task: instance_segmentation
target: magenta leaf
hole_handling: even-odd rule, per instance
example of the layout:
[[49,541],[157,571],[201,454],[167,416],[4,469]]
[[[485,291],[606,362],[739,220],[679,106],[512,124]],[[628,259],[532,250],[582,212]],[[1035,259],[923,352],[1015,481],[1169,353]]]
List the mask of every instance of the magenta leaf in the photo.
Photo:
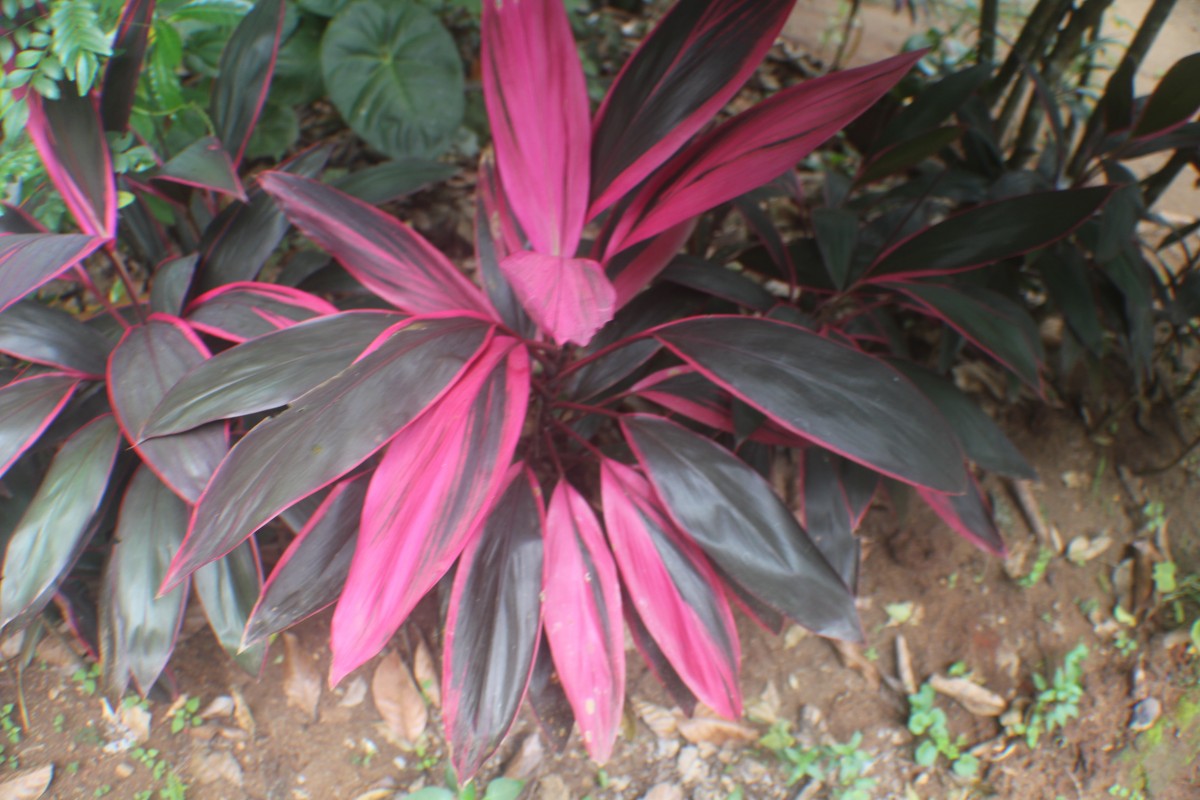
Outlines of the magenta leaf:
[[217,470],[196,507],[187,538],[176,557],[162,589],[168,590],[198,567],[230,551],[281,511],[349,472],[382,447],[445,392],[488,341],[492,326],[474,318],[411,319],[386,330],[354,364],[293,402],[286,410],[256,426],[233,448]]
[[49,281],[60,276],[98,248],[105,241],[105,237],[76,234],[36,234],[0,234],[0,294],[0,311],[6,308]]
[[545,524],[540,491],[531,472],[514,466],[509,475],[509,484],[459,560],[447,612],[443,666],[443,712],[446,733],[459,782],[469,781],[498,747],[514,722],[530,679],[541,631],[542,530]]
[[361,510],[367,487],[367,477],[361,475],[337,483],[300,529],[272,571],[247,622],[243,638],[243,647],[255,644],[336,602],[344,586],[357,540]]
[[663,271],[682,247],[694,229],[694,220],[687,220],[631,247],[623,250],[605,262],[606,273],[613,285],[616,295],[615,304],[617,308],[622,308]]
[[109,358],[107,386],[111,403],[122,431],[155,474],[184,500],[192,504],[198,499],[229,447],[228,430],[223,423],[197,429],[168,438],[139,442],[139,433],[155,407],[177,381],[208,358],[208,351],[197,335],[180,319],[156,314],[147,323],[129,328]]
[[83,233],[109,241],[115,236],[117,203],[110,151],[102,129],[97,101],[93,96],[81,97],[70,85],[64,87],[59,98],[55,100],[46,99],[36,92],[29,92],[27,98],[29,121],[26,130],[37,150],[49,176]]
[[923,54],[923,50],[898,56],[874,64],[813,79],[780,92],[708,133],[667,162],[639,191],[610,238],[606,252],[609,256],[780,176],[879,99],[900,79]]
[[626,592],[623,596],[622,605],[628,631],[635,646],[650,670],[667,691],[670,697],[684,714],[690,717],[694,715],[698,700],[687,686],[659,647],[634,609]]
[[119,429],[110,415],[104,415],[83,426],[67,440],[55,456],[33,499],[8,540],[0,589],[0,632],[11,624],[17,630],[38,614],[50,601],[57,588],[94,533],[93,517],[99,509],[107,487],[120,439]]
[[918,492],[924,501],[957,533],[980,548],[997,556],[1005,557],[1006,549],[1001,535],[995,524],[990,506],[972,476],[966,493],[961,495],[947,495],[919,488]]
[[571,257],[576,254],[587,208],[590,136],[588,99],[584,76],[564,5],[558,0],[522,0],[518,2],[483,0],[481,54],[484,97],[493,134],[498,169],[508,199],[534,250],[547,255]]
[[265,662],[267,646],[263,643],[241,648],[242,635],[250,613],[259,597],[262,585],[262,571],[255,539],[248,539],[226,555],[199,568],[192,574],[192,581],[212,631],[226,652],[251,675],[258,676]]
[[739,719],[743,709],[737,680],[740,658],[740,647],[733,618],[719,578],[695,544],[681,535],[662,509],[646,480],[635,471],[622,464],[606,459],[601,462],[601,483],[604,520],[612,550],[633,607],[672,667],[696,697],[722,716]]
[[30,300],[18,302],[0,313],[0,351],[20,360],[49,365],[67,371],[90,377],[99,377],[104,374],[108,355],[108,342],[96,336],[94,331],[68,312]]
[[438,402],[393,439],[372,478],[363,507],[361,532],[348,577],[334,615],[331,633],[331,683],[336,683],[381,650],[428,590],[447,572],[502,489],[523,426],[529,391],[530,366],[527,352],[509,337],[496,336]]
[[491,159],[485,155],[480,161],[476,190],[475,225],[475,248],[479,279],[491,302],[509,329],[528,339],[535,335],[530,321],[500,269],[500,263],[510,253],[521,249],[521,236],[516,232],[510,209],[499,185]]
[[113,54],[106,69],[101,94],[101,109],[105,131],[125,132],[133,106],[156,4],[154,0],[127,0],[123,9],[112,47]]
[[242,342],[259,337],[315,317],[336,314],[338,309],[327,301],[309,293],[289,287],[255,282],[239,282],[224,285],[199,297],[188,306],[184,313],[188,323],[201,332],[231,341]]
[[237,175],[236,168],[219,140],[210,136],[198,139],[161,166],[154,178],[226,194],[246,202],[247,196]]
[[528,314],[541,329],[546,332],[561,346],[569,342],[586,346],[599,329],[612,319],[615,307],[615,293],[599,264],[589,259],[560,257],[525,250],[509,255],[500,265],[500,269]]
[[171,655],[183,617],[188,586],[186,582],[162,598],[155,595],[172,557],[185,535],[189,513],[188,506],[154,476],[153,472],[143,466],[137,469],[125,492],[118,518],[115,543],[105,573],[105,590],[102,594],[101,636],[108,644],[105,655],[106,683],[122,694],[131,674],[143,697],[153,687]]
[[278,54],[286,9],[282,0],[257,0],[229,38],[221,55],[217,77],[212,86],[210,113],[218,137],[236,164],[240,162],[266,99]]
[[622,68],[595,117],[592,148],[592,175],[590,219],[630,191],[680,148],[727,103],[756,68],[777,37],[795,0],[687,0],[675,4]]
[[45,373],[12,381],[0,388],[0,477],[34,443],[57,416],[70,398],[80,381],[80,377],[58,373]]
[[552,495],[547,514],[544,548],[543,609],[544,623],[555,667],[580,729],[586,749],[593,760],[603,763],[610,755],[621,720],[625,682],[625,656],[621,596],[616,567],[601,527],[586,499],[565,480],[560,480]]
[[367,204],[319,182],[280,172],[269,172],[259,177],[261,185],[278,203],[288,218],[309,238],[333,256],[366,288],[406,313],[421,314],[449,311],[471,311],[492,317],[495,313],[481,293],[444,255],[408,226]]

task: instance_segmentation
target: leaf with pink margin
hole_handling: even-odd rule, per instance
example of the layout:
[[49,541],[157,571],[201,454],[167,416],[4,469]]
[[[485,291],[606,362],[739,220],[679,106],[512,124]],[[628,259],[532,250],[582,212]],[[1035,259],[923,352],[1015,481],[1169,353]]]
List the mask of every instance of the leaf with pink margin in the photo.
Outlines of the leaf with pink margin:
[[645,478],[629,467],[605,458],[601,463],[601,487],[605,526],[621,576],[635,610],[673,668],[696,697],[722,716],[733,719],[741,717],[742,701],[738,680],[741,652],[733,617],[718,576],[695,545],[680,534],[658,502]]
[[15,380],[0,388],[0,478],[21,455],[36,441],[64,407],[80,382],[80,377],[58,373],[45,373]]
[[684,0],[675,4],[620,70],[595,117],[592,148],[592,204],[587,215],[590,219],[634,188],[680,148],[726,105],[757,67],[783,27],[795,0]]
[[243,202],[248,200],[246,193],[237,175],[236,168],[219,140],[209,135],[195,141],[160,167],[153,179],[167,181],[229,195]]
[[815,78],[778,93],[711,131],[671,159],[643,186],[621,218],[608,243],[605,258],[780,176],[882,97],[925,53],[917,50],[859,68]]
[[415,231],[382,211],[322,183],[290,174],[275,171],[262,174],[259,179],[264,190],[274,198],[289,220],[310,239],[335,258],[366,288],[402,311],[417,314],[457,311],[475,312],[494,319],[495,312],[481,292],[440,252]]
[[534,250],[547,255],[573,257],[578,247],[587,209],[591,135],[588,99],[584,75],[564,5],[560,0],[523,0],[519,2],[484,0],[481,25],[481,53],[483,90],[494,141],[498,170],[510,204]]
[[192,582],[197,596],[200,600],[211,629],[223,648],[244,669],[253,676],[260,676],[265,662],[267,644],[261,643],[241,648],[242,635],[251,610],[260,594],[262,585],[262,570],[256,542],[250,537],[225,556],[201,566],[192,576]]
[[95,335],[93,330],[71,313],[33,300],[18,301],[0,314],[0,351],[19,360],[48,365],[64,371],[96,378],[103,376],[111,342]]
[[609,759],[621,721],[626,671],[621,595],[616,566],[600,525],[586,499],[565,480],[560,480],[552,495],[547,514],[544,548],[543,607],[544,625],[555,667],[580,729],[586,749],[593,760],[602,763]]
[[105,131],[123,132],[127,129],[135,98],[156,4],[155,0],[126,0],[112,45],[113,55],[109,60],[104,77],[100,104]]
[[210,116],[218,136],[235,164],[240,162],[266,99],[276,63],[287,8],[283,0],[257,0],[229,37],[222,52],[217,75],[211,90]]
[[358,545],[332,621],[330,683],[335,684],[381,650],[420,600],[449,569],[502,489],[525,419],[529,390],[530,366],[527,352],[510,337],[496,336],[445,395],[393,439],[375,471],[364,502]]
[[79,234],[0,234],[0,312],[51,280],[59,277],[97,249],[105,241],[104,237]]
[[129,328],[110,356],[107,375],[107,387],[111,403],[123,433],[155,474],[187,503],[195,503],[230,447],[227,425],[221,423],[199,428],[173,436],[138,443],[140,432],[151,413],[173,385],[208,358],[208,350],[195,333],[179,318],[154,313],[146,323]]
[[918,488],[918,494],[938,515],[948,525],[958,534],[978,547],[1000,557],[1006,556],[1006,548],[1001,535],[995,524],[991,508],[972,475],[966,493],[959,495],[947,495]]
[[621,309],[666,268],[690,236],[695,226],[695,220],[687,220],[651,238],[622,251],[605,262],[605,271],[615,290],[615,307]]
[[615,292],[598,263],[589,259],[560,257],[526,250],[509,255],[499,266],[525,310],[537,325],[561,346],[569,342],[586,346],[600,329],[612,319],[615,311]]
[[55,100],[46,99],[36,92],[30,92],[27,97],[29,120],[26,130],[34,144],[52,182],[83,232],[107,240],[115,237],[117,204],[116,191],[110,152],[102,127],[97,100],[94,96],[80,97],[74,86],[69,84],[62,87],[60,97]]
[[204,333],[234,342],[245,342],[309,319],[338,313],[338,309],[326,300],[296,288],[253,282],[238,282],[225,285],[197,297],[185,310],[184,315],[191,326]]
[[286,410],[256,426],[236,444],[218,468],[195,509],[188,534],[161,589],[167,591],[199,567],[227,553],[286,508],[345,475],[375,453],[447,391],[491,338],[492,325],[476,318],[448,317],[407,319],[384,332],[353,365],[294,401]]

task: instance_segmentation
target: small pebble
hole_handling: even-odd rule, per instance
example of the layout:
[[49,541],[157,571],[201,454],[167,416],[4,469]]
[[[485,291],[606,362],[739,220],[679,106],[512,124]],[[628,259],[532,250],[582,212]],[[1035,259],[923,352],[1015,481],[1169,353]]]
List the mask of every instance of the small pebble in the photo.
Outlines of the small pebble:
[[123,779],[127,778],[133,775],[134,771],[134,767],[130,764],[124,762],[117,765],[114,769],[114,771],[117,777]]
[[1143,731],[1152,727],[1159,718],[1162,710],[1160,701],[1153,697],[1148,697],[1135,704],[1128,727],[1134,731]]

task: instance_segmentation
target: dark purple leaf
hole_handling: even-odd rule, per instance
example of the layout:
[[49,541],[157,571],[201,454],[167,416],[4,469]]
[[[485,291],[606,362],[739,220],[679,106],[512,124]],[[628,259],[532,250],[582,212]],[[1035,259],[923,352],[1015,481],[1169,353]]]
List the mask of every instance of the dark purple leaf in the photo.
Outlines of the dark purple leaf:
[[134,102],[155,8],[155,0],[127,0],[122,13],[112,47],[113,54],[106,67],[101,95],[101,110],[105,131],[124,132],[127,128]]
[[972,477],[966,493],[961,495],[946,495],[918,488],[918,492],[928,505],[949,525],[960,535],[977,546],[997,556],[1004,557],[1006,550],[1003,540],[992,518],[992,512],[977,484]]
[[201,296],[188,306],[185,315],[189,324],[202,332],[231,341],[242,342],[270,334],[302,321],[337,313],[336,307],[319,297],[294,288],[254,282],[228,284]]
[[1189,121],[1200,109],[1200,51],[1184,57],[1171,66],[1161,79],[1143,108],[1133,131],[1133,136],[1140,137],[1161,133]]
[[177,316],[182,314],[187,297],[199,258],[198,253],[172,259],[155,268],[150,291],[150,308],[154,312]]
[[846,496],[843,491],[837,467],[841,459],[820,448],[810,447],[804,451],[801,490],[800,494],[804,524],[810,538],[814,542],[845,584],[853,589],[858,585],[860,545],[853,531],[853,524]]
[[948,75],[932,85],[923,87],[908,105],[904,106],[888,124],[886,130],[874,144],[871,155],[875,156],[883,149],[917,137],[933,129],[961,110],[973,93],[991,77],[991,68],[985,65],[976,65]]
[[0,313],[0,351],[20,360],[49,365],[91,377],[98,377],[104,375],[108,354],[107,343],[100,339],[74,316],[62,310],[43,305],[35,301],[20,301]]
[[569,742],[574,720],[572,710],[555,669],[549,646],[544,631],[538,647],[527,691],[527,695],[542,732],[556,754],[564,753]]
[[770,310],[778,301],[767,289],[741,272],[693,256],[677,255],[660,275],[661,279],[732,302],[742,307],[763,312]]
[[955,126],[945,126],[920,133],[883,150],[874,155],[860,167],[856,182],[860,184],[868,184],[915,167],[928,158],[933,156],[959,139],[962,134],[962,128]]
[[0,284],[0,311],[6,308],[49,281],[60,276],[94,251],[106,240],[102,237],[78,234],[39,234],[0,234],[0,273],[4,276]]
[[259,597],[262,585],[262,574],[257,547],[253,539],[249,539],[227,554],[198,568],[192,575],[192,581],[212,631],[224,649],[244,669],[253,676],[260,676],[265,661],[267,646],[264,642],[241,649],[242,636],[250,614]]
[[532,337],[535,333],[531,322],[525,313],[500,269],[500,262],[515,250],[506,243],[506,227],[513,239],[519,238],[512,229],[515,225],[490,158],[486,154],[480,161],[476,192],[475,221],[475,248],[479,279],[491,303],[511,330],[525,337]]
[[220,61],[217,78],[212,87],[210,112],[217,134],[235,164],[240,162],[266,98],[278,53],[286,8],[282,0],[257,0],[253,8],[242,19],[225,46]]
[[80,380],[77,376],[54,373],[45,373],[13,381],[0,388],[0,477],[32,445],[55,418],[72,395]]
[[626,592],[623,596],[622,606],[627,627],[635,646],[652,672],[678,707],[689,717],[694,714],[698,700],[683,681],[655,641],[638,615]]
[[159,168],[154,178],[230,195],[244,202],[248,199],[240,181],[233,163],[219,140],[210,136],[198,139]]

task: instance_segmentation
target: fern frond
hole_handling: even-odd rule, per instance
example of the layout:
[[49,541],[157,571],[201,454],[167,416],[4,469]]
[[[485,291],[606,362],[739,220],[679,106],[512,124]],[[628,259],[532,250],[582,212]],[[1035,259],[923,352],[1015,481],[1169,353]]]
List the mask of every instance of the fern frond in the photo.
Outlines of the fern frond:
[[94,0],[53,0],[50,4],[49,19],[52,36],[50,52],[57,57],[66,78],[75,82],[81,97],[91,90],[100,69],[100,59],[112,55],[110,36],[102,27],[98,11]]

